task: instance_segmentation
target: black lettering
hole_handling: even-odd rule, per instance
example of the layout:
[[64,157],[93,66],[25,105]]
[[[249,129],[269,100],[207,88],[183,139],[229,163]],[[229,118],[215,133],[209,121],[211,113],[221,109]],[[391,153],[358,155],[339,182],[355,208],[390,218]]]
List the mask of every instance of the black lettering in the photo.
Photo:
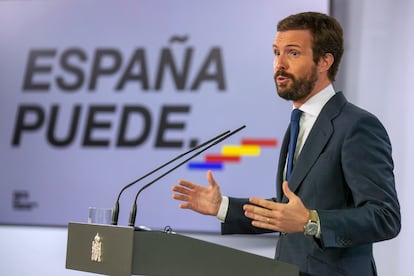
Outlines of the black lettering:
[[[118,50],[114,49],[98,49],[96,51],[89,84],[89,90],[94,90],[96,89],[98,77],[106,75],[110,75],[118,71],[120,67],[122,62],[122,58],[121,54]],[[112,64],[109,66],[104,64],[107,59],[112,60]]]
[[74,91],[80,89],[84,82],[85,77],[82,68],[78,67],[77,63],[72,63],[71,60],[76,59],[79,61],[86,61],[87,57],[85,53],[82,49],[72,48],[65,51],[62,55],[60,59],[60,63],[62,70],[71,73],[74,77],[74,81],[69,82],[62,76],[57,76],[56,80],[58,87],[64,91]]
[[115,106],[111,105],[107,105],[105,106],[90,106],[87,118],[83,142],[83,146],[88,146],[105,147],[109,145],[109,140],[105,139],[92,139],[92,132],[97,129],[111,129],[111,123],[107,121],[98,121],[96,117],[100,113],[111,113],[115,112]]
[[[220,48],[212,48],[209,54],[197,75],[195,80],[191,87],[191,90],[197,90],[201,84],[201,82],[210,80],[211,81],[216,81],[219,90],[225,90],[226,88],[225,82],[223,65],[221,53]],[[214,69],[213,72],[209,73],[208,70],[211,65]]]
[[68,133],[66,137],[60,138],[61,139],[56,138],[56,132],[58,117],[59,105],[52,105],[51,109],[51,113],[49,122],[47,136],[49,143],[55,146],[60,147],[67,146],[73,142],[79,123],[80,114],[81,110],[81,106],[77,104],[74,108],[70,122]]
[[[134,53],[123,75],[118,83],[116,87],[116,90],[120,90],[124,88],[125,84],[130,81],[140,81],[141,83],[141,87],[144,91],[149,89],[149,82],[147,70],[147,65],[145,55],[145,53],[143,49],[137,49]],[[133,73],[134,65],[138,65],[137,66],[141,70],[137,73]]]
[[45,115],[42,107],[35,105],[21,105],[18,110],[15,128],[12,143],[13,146],[17,146],[21,144],[20,143],[23,132],[34,131],[38,130],[42,125],[44,121]]
[[26,91],[30,90],[35,91],[35,90],[40,91],[48,91],[50,88],[50,82],[34,82],[34,76],[36,73],[41,74],[50,73],[52,70],[52,66],[49,64],[45,65],[41,65],[36,62],[38,59],[43,58],[53,57],[57,54],[55,49],[42,49],[38,50],[31,50],[29,54],[24,77],[23,90]]
[[[120,147],[128,147],[137,146],[143,143],[148,137],[150,133],[151,125],[151,116],[149,111],[145,107],[139,106],[125,106],[121,118],[121,122],[117,145]],[[131,138],[127,139],[126,134],[129,124],[130,119],[133,114],[137,115],[142,117],[142,132],[138,134],[135,138]],[[129,128],[130,129],[133,127]]]
[[184,63],[181,72],[177,69],[170,49],[164,48],[161,53],[161,56],[157,72],[155,87],[155,90],[160,90],[161,88],[164,75],[167,68],[170,68],[175,85],[177,90],[184,90],[187,80],[190,63],[192,57],[193,49],[191,48],[187,48],[185,54]]
[[165,136],[167,131],[172,130],[185,130],[185,122],[173,122],[168,119],[172,114],[183,113],[189,113],[190,109],[190,106],[163,106],[159,124],[159,128],[157,132],[155,147],[166,148],[182,148],[183,144],[183,141],[175,140],[167,140]]

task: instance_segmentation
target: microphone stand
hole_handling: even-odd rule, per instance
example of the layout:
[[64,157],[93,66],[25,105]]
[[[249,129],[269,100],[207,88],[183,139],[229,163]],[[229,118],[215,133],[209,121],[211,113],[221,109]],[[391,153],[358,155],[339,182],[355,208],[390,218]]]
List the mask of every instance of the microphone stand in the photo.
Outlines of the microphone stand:
[[137,212],[137,200],[141,192],[150,186],[157,181],[170,173],[176,169],[202,153],[203,152],[210,148],[226,139],[245,128],[246,126],[244,125],[229,133],[228,133],[215,141],[201,150],[192,155],[191,156],[169,170],[148,183],[148,184],[144,185],[137,193],[135,197],[133,206],[131,210],[129,220],[129,224],[127,225],[134,227],[135,225],[136,216]]
[[136,183],[140,181],[154,173],[165,167],[175,161],[190,153],[211,143],[231,132],[228,130],[207,141],[197,146],[196,146],[165,163],[160,166],[149,172],[143,176],[133,181],[122,188],[117,197],[117,199],[114,206],[112,214],[112,219],[111,224],[113,225],[117,225],[118,223],[119,211],[119,203],[121,195],[126,189],[132,186]]

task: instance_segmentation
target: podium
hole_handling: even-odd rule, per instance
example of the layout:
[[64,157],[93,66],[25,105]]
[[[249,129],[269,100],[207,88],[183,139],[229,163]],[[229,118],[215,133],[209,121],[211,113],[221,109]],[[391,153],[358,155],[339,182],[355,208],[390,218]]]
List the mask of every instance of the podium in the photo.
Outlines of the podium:
[[66,262],[66,268],[76,270],[114,276],[146,275],[163,276],[197,276],[246,275],[299,276],[299,270],[297,266],[232,248],[208,242],[167,231],[137,231],[133,227],[79,223],[69,223]]

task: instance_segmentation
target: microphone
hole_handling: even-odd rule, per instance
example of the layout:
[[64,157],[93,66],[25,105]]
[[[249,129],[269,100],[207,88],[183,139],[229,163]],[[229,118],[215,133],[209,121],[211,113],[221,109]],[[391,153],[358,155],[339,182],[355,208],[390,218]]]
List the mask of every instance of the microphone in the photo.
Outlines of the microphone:
[[132,186],[136,183],[156,172],[175,161],[190,153],[211,143],[217,140],[227,134],[231,132],[228,130],[205,142],[199,145],[194,147],[187,151],[179,155],[167,162],[158,167],[139,178],[124,186],[120,191],[113,209],[112,215],[112,219],[111,224],[113,225],[117,225],[118,223],[119,211],[119,203],[121,195],[126,189]]
[[213,142],[209,145],[192,155],[169,170],[161,175],[142,187],[137,193],[135,197],[133,206],[130,213],[129,222],[128,226],[130,226],[135,227],[135,223],[137,211],[137,200],[141,192],[150,186],[154,183],[170,173],[176,169],[189,161],[199,155],[203,152],[210,148],[226,139],[240,131],[246,127],[245,125],[242,126],[232,131],[225,134],[216,140],[213,139]]

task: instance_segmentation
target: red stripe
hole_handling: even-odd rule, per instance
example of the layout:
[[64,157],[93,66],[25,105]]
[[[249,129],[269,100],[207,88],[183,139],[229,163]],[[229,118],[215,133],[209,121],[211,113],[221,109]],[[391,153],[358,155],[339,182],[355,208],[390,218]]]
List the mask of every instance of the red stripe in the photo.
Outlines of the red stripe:
[[256,145],[266,147],[276,147],[278,143],[276,139],[255,139],[245,138],[244,140],[243,138],[241,144],[244,145]]
[[211,154],[209,154],[205,156],[205,161],[208,162],[240,162],[241,159],[240,156],[226,156],[215,154],[217,155]]

